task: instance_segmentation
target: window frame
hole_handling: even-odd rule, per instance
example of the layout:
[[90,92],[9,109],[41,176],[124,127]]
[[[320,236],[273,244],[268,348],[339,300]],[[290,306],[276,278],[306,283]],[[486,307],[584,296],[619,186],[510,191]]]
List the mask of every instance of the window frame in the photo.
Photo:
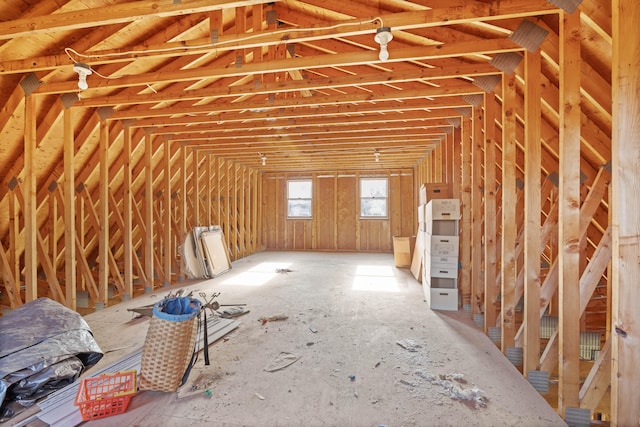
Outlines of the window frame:
[[[359,197],[359,218],[362,220],[385,220],[389,218],[389,178],[385,176],[369,176],[365,177],[359,177],[358,187]],[[363,195],[362,186],[364,181],[385,181],[385,193],[384,197],[366,197]],[[378,200],[383,198],[385,202],[385,211],[384,215],[363,215],[363,200]]]
[[[287,179],[286,182],[287,211],[286,220],[306,220],[313,219],[313,180],[310,178],[297,178],[293,179]],[[310,191],[309,198],[291,198],[289,194],[290,192],[290,182],[308,182],[310,185]],[[300,200],[304,201],[308,200],[309,204],[309,215],[290,215],[290,202],[293,201],[300,201]]]

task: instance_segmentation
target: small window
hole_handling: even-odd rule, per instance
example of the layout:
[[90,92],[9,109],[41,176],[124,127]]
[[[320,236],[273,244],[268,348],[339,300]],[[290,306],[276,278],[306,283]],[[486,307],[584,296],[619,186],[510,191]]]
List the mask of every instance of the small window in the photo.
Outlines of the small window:
[[388,180],[384,178],[360,178],[360,216],[363,218],[387,218],[387,213]]
[[312,180],[291,180],[287,182],[288,216],[290,218],[312,218]]

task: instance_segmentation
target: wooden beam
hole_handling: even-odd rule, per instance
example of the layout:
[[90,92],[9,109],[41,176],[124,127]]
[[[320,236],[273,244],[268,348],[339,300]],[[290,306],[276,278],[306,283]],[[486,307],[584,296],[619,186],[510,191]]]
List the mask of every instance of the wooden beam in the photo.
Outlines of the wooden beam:
[[[217,43],[212,43],[210,37],[156,44],[144,44],[118,49],[92,51],[90,61],[91,65],[130,62],[133,54],[137,58],[170,58],[187,54],[194,55],[204,55],[215,49],[220,52],[232,50],[237,51],[247,48],[259,48],[266,46],[274,50],[279,46],[283,48],[283,41],[290,43],[301,43],[310,41],[373,34],[382,21],[387,26],[391,26],[394,32],[416,28],[434,27],[479,21],[488,21],[528,16],[537,16],[556,12],[556,8],[541,0],[530,0],[524,3],[520,0],[503,0],[498,4],[489,4],[477,1],[467,2],[463,8],[444,7],[421,11],[415,11],[381,15],[376,19],[354,18],[332,23],[319,22],[303,32],[298,28],[281,28],[275,23],[260,31],[261,26],[255,25],[251,37],[236,27],[236,33],[218,31]],[[0,73],[5,72],[19,73],[56,68],[68,64],[67,54],[49,56],[10,61],[0,69]],[[92,20],[85,18],[80,22],[66,22],[63,17],[65,13],[56,14],[57,25],[100,25],[104,24],[103,7]],[[19,28],[10,29],[8,24],[0,27],[0,38],[9,36],[8,32],[19,30]],[[143,11],[142,6],[137,10],[146,16],[157,14],[157,9],[153,8]],[[32,32],[48,31],[46,24],[40,22],[37,28],[28,28]],[[139,19],[138,15],[133,14],[120,17],[125,20]],[[221,28],[220,18],[212,23],[212,29]],[[184,8],[181,12],[187,13],[189,9]],[[211,15],[220,11],[218,7]],[[254,62],[258,62],[254,56]]]
[[[35,250],[36,266],[41,265],[52,293],[53,299],[59,302],[63,305],[66,305],[66,299],[58,280],[56,272],[47,251],[45,241],[41,234],[39,229],[36,229],[34,234],[36,239],[36,246]],[[17,199],[25,211],[26,202],[26,198],[21,185],[18,183],[14,189]]]
[[64,115],[63,157],[64,165],[64,220],[65,228],[64,233],[65,255],[65,290],[67,303],[67,307],[75,311],[77,306],[76,283],[76,255],[75,198],[75,170],[74,166],[75,150],[74,133],[72,121],[72,113],[70,109],[65,108],[63,113]]
[[34,17],[16,19],[0,23],[0,40],[4,40],[49,32],[53,30],[60,31],[66,31],[76,29],[130,22],[149,17],[166,17],[205,12],[220,9],[270,2],[275,0],[183,0],[178,3],[171,0],[137,0],[111,5],[107,5],[94,9],[82,9],[70,11],[61,11],[57,13]]
[[[584,239],[592,219],[607,191],[609,180],[609,174],[606,169],[602,166],[591,188],[580,209],[580,240]],[[552,299],[558,288],[558,258],[556,258],[549,269],[540,290],[539,318],[544,315]],[[540,243],[541,247],[545,245],[557,225],[557,203],[554,203],[547,215],[547,218],[542,228]],[[525,323],[524,323],[517,335],[516,342],[517,346],[523,345]],[[542,356],[541,362],[546,366],[544,370],[549,369],[549,362],[545,362],[546,356]]]
[[[482,91],[476,86],[467,82],[456,81],[438,86],[424,86],[417,89],[403,90],[390,89],[386,90],[382,89],[371,92],[334,95],[320,95],[310,98],[280,98],[272,100],[259,98],[246,101],[231,102],[228,98],[214,104],[175,106],[164,108],[151,108],[146,105],[115,112],[111,117],[115,119],[135,119],[170,116],[178,114],[215,114],[235,112],[262,110],[275,110],[285,108],[319,107],[317,106],[336,107],[342,105],[349,105],[354,103],[387,102],[396,104],[396,110],[398,100],[419,100],[424,110],[424,97],[452,97],[459,95],[477,94]],[[458,98],[454,98],[452,102],[454,106]],[[469,106],[465,102],[458,105]]]
[[144,253],[145,274],[147,278],[145,285],[145,293],[149,293],[153,291],[154,285],[154,224],[153,203],[154,199],[153,188],[153,165],[152,161],[153,151],[153,143],[152,136],[148,133],[145,134],[145,174],[144,197],[144,222],[145,226]]
[[24,168],[23,173],[25,190],[23,211],[24,221],[24,240],[25,270],[24,274],[25,296],[25,302],[29,302],[38,298],[37,275],[37,220],[36,182],[37,178],[35,168],[35,159],[37,143],[36,138],[36,100],[34,96],[30,95],[25,97],[24,134]]
[[639,252],[640,244],[640,200],[638,196],[640,144],[640,112],[638,94],[640,90],[640,65],[637,60],[640,49],[640,34],[637,27],[640,20],[640,4],[633,0],[614,0],[612,6],[613,49],[612,84],[613,89],[612,190],[613,247],[612,282],[612,324],[611,417],[612,425],[636,425],[640,416],[640,395],[637,388],[640,383],[640,342],[638,338],[640,333],[640,290],[637,285],[640,274]]
[[503,98],[502,115],[502,203],[501,210],[502,214],[501,257],[501,319],[501,347],[504,354],[508,347],[513,347],[516,329],[515,309],[517,303],[515,291],[517,274],[516,267],[516,247],[518,231],[518,226],[516,218],[517,199],[516,188],[516,114],[515,110],[517,97],[516,88],[516,75],[503,75],[502,94]]
[[56,260],[58,256],[57,236],[58,232],[58,228],[57,224],[58,220],[58,204],[54,193],[58,187],[57,182],[54,184],[50,184],[47,199],[48,210],[47,215],[47,223],[44,232],[47,237],[47,242],[48,246],[47,251],[48,256],[52,261],[54,269],[56,268]]
[[541,62],[540,53],[525,52],[525,145],[524,149],[525,163],[524,179],[525,183],[524,258],[524,330],[523,373],[528,376],[528,372],[538,370],[540,363],[540,351],[541,347],[540,338],[540,263],[542,248],[540,240],[541,236],[540,214],[541,208],[541,145],[540,141],[541,101],[540,72]]
[[590,409],[592,413],[595,413],[602,399],[608,390],[611,383],[611,339],[607,339],[586,379],[583,384],[580,391],[580,407]]
[[484,241],[485,245],[484,252],[485,257],[484,274],[485,293],[484,298],[485,334],[490,326],[496,325],[497,313],[496,305],[498,296],[496,287],[497,269],[497,228],[496,219],[497,207],[496,194],[497,190],[496,173],[496,126],[495,122],[497,105],[493,93],[485,97],[484,155]]
[[123,253],[124,283],[124,293],[121,298],[125,301],[133,297],[133,259],[134,255],[133,240],[132,207],[133,203],[132,196],[132,141],[131,128],[125,123],[123,138],[123,180],[122,184],[123,192],[122,200],[123,216],[123,227],[122,231],[123,237]]
[[100,138],[99,145],[100,155],[99,174],[100,178],[99,183],[99,191],[100,197],[98,214],[99,226],[99,252],[98,263],[99,267],[98,298],[95,302],[98,309],[101,306],[106,307],[108,303],[109,256],[110,249],[109,234],[109,203],[108,199],[109,179],[109,130],[107,120],[100,120]]
[[221,163],[220,158],[216,156],[213,156],[215,175],[214,196],[216,201],[215,206],[215,217],[217,225],[221,225],[221,208],[222,202],[221,198],[220,177],[222,173],[221,168]]
[[9,298],[11,308],[14,309],[22,305],[22,299],[20,295],[20,290],[16,280],[12,273],[12,269],[9,260],[5,251],[0,243],[0,271],[4,284],[4,288]]
[[473,115],[472,156],[472,188],[471,192],[472,214],[472,241],[477,243],[471,249],[472,262],[471,278],[473,293],[473,311],[474,315],[484,313],[484,272],[482,268],[484,253],[484,249],[483,245],[478,243],[483,241],[483,222],[484,218],[483,213],[484,190],[483,173],[482,169],[484,155],[483,151],[484,143],[483,129],[484,125],[484,116],[481,106],[474,108]]
[[251,253],[254,253],[261,249],[260,218],[260,210],[259,212],[261,196],[260,191],[261,173],[253,168],[252,171],[252,186],[251,221]]
[[164,247],[163,268],[165,279],[162,286],[167,286],[171,283],[172,273],[172,261],[174,258],[174,249],[172,231],[171,200],[171,142],[167,139],[164,143],[164,162],[163,205],[163,217],[162,219],[164,235],[163,239]]
[[14,192],[9,192],[6,196],[9,200],[9,239],[8,260],[10,267],[9,271],[11,276],[13,277],[13,281],[20,303],[15,308],[22,305],[22,296],[20,296],[20,278],[21,272],[20,257],[18,254],[18,243],[20,232],[20,213],[17,205],[17,201]]
[[450,182],[453,188],[452,194],[454,198],[461,199],[462,162],[462,117],[458,117],[459,122],[459,126],[453,126],[453,133],[452,156],[451,164],[452,168],[450,175],[452,179]]
[[[156,127],[152,133],[156,135],[166,134],[174,139],[185,137],[181,135],[173,138],[176,134],[187,134],[186,138],[195,137],[202,133],[208,138],[219,138],[223,140],[235,138],[242,139],[253,137],[258,130],[270,132],[286,132],[287,135],[306,138],[327,134],[346,135],[351,134],[354,138],[360,135],[371,136],[381,133],[392,135],[398,132],[410,134],[415,134],[417,130],[441,134],[449,124],[446,120],[439,117],[431,118],[418,112],[405,111],[394,113],[389,111],[382,123],[374,115],[353,117],[346,117],[339,122],[332,122],[323,117],[303,118],[279,121],[275,118],[267,122],[263,121],[235,122],[225,114],[225,124],[205,123],[200,124],[194,123],[187,127],[182,124]],[[229,135],[229,131],[233,131],[233,135]]]
[[560,348],[558,411],[564,418],[566,407],[579,407],[579,362],[580,358],[579,347],[579,300],[580,194],[580,163],[575,161],[580,157],[580,79],[576,77],[575,70],[580,69],[580,11],[571,14],[560,12],[560,150],[559,221],[559,252],[558,256],[559,276],[559,323],[558,327]]
[[[123,229],[125,223],[123,217],[118,208],[118,204],[112,192],[109,193],[110,200],[110,204],[114,218],[115,223],[118,228]],[[132,264],[136,271],[139,277],[140,283],[145,283],[146,280],[146,276],[144,272],[144,268],[140,260],[136,255],[132,254]],[[137,207],[135,203],[132,203],[132,216],[139,216],[139,212],[137,211]],[[122,285],[123,297],[126,293],[127,286],[123,279],[123,287]],[[132,243],[132,253],[135,246]],[[144,234],[144,227],[141,228]]]
[[434,80],[438,81],[465,76],[473,77],[496,74],[495,67],[487,63],[469,64],[453,59],[449,59],[451,68],[424,68],[390,73],[381,71],[377,73],[340,76],[334,77],[319,77],[311,79],[288,80],[276,82],[264,82],[226,87],[206,87],[195,90],[170,90],[155,94],[124,94],[90,97],[78,101],[73,107],[92,107],[122,105],[156,104],[163,101],[175,101],[198,100],[205,98],[234,98],[247,95],[267,95],[272,92],[287,93],[308,92],[321,90],[385,84],[396,84],[429,80]]
[[237,237],[239,257],[240,258],[246,257],[245,235],[246,232],[245,227],[245,217],[246,211],[245,196],[247,183],[245,174],[246,172],[246,166],[239,164],[237,165],[238,176],[236,182],[238,190],[237,201],[237,208],[235,212],[235,220],[238,230]]
[[[608,227],[601,239],[586,268],[580,279],[579,288],[579,311],[577,315],[579,319],[585,311],[588,303],[603,275],[611,259],[611,227]],[[559,350],[559,332],[557,331],[549,340],[541,357],[540,362],[541,370],[549,372],[552,372],[558,364]]]
[[[182,245],[188,232],[187,227],[187,172],[188,158],[187,149],[184,145],[180,145],[180,177],[178,194],[179,196],[178,217],[179,225],[179,244]],[[182,281],[186,278],[185,273],[185,268],[184,257],[180,256],[181,260],[180,269],[178,275],[178,281]]]
[[[120,88],[202,80],[214,76],[218,78],[257,75],[265,73],[283,73],[292,70],[362,65],[380,62],[377,50],[366,51],[277,59],[268,61],[247,63],[238,68],[226,65],[219,68],[208,67],[183,69],[170,72],[160,72],[126,76],[116,79],[106,79],[95,82],[89,90],[103,88]],[[441,45],[408,47],[395,50],[393,56],[388,62],[398,62],[457,57],[469,55],[494,54],[492,53],[521,51],[522,47],[505,37],[492,39],[468,41]],[[33,92],[39,94],[67,93],[77,91],[77,82],[51,82],[41,86]]]
[[200,206],[200,194],[199,171],[199,165],[200,161],[199,154],[200,152],[197,148],[193,148],[192,153],[192,179],[193,189],[192,193],[193,203],[193,216],[195,225],[197,226],[204,225],[201,223]]
[[[295,124],[310,120],[323,120],[325,125],[330,122],[327,117],[338,116],[347,123],[376,123],[380,119],[374,116],[384,113],[390,116],[391,122],[400,119],[398,112],[398,103],[391,102],[370,105],[363,103],[358,106],[358,114],[364,116],[360,118],[349,117],[354,113],[353,105],[326,106],[319,111],[307,112],[298,108],[281,109],[277,111],[271,111],[273,108],[260,106],[260,110],[236,111],[235,104],[229,104],[228,108],[235,111],[230,112],[226,110],[227,104],[223,108],[213,110],[215,104],[210,105],[209,112],[217,114],[224,114],[224,122],[221,126],[234,126],[230,130],[234,130],[238,127],[238,123],[248,122],[258,126],[263,125],[265,120],[273,122],[271,127],[288,126],[292,120]],[[416,99],[407,99],[402,102],[402,114],[406,115],[406,120],[423,119],[428,120],[445,119],[451,115],[456,107],[469,107],[468,103],[462,97],[452,96],[435,98],[428,103],[432,113],[426,113],[424,100]],[[152,117],[137,120],[131,125],[135,127],[154,128],[159,126],[194,125],[200,125],[205,124],[215,126],[223,116],[217,115],[210,116],[176,117]],[[157,130],[153,129],[153,133],[161,133],[162,129]]]
[[[472,150],[472,119],[470,117],[462,119],[462,126],[460,146],[461,148],[461,171],[460,188],[462,217],[461,222],[460,260],[461,264],[460,285],[462,292],[462,300],[463,306],[468,305],[472,307],[472,300],[474,293],[471,280],[472,266],[472,228],[473,211],[472,208],[472,158],[471,154]],[[476,314],[472,308],[472,314]]]

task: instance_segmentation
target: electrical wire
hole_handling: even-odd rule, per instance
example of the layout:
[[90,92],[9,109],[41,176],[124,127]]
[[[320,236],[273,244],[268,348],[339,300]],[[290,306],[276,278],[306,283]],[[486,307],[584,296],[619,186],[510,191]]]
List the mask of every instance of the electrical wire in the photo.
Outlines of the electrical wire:
[[[268,33],[250,34],[244,37],[236,39],[231,39],[210,44],[190,46],[183,46],[160,49],[152,49],[140,51],[129,51],[114,53],[108,53],[95,55],[89,54],[82,54],[69,47],[64,49],[68,57],[74,62],[79,62],[69,53],[71,52],[77,57],[86,58],[117,57],[135,54],[146,53],[159,53],[168,52],[176,50],[193,49],[199,49],[244,41],[256,38],[275,35],[283,33],[311,31],[323,31],[347,26],[351,26],[379,22],[381,27],[385,27],[382,18],[378,17],[356,23],[341,23],[323,27],[311,28],[290,28],[273,31]],[[105,77],[97,73],[101,77]]]

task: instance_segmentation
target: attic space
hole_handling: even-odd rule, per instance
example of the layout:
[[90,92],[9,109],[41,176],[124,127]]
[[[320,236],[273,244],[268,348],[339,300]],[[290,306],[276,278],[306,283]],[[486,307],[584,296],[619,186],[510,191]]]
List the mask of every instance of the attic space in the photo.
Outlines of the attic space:
[[[105,318],[156,301],[181,288],[212,292],[249,263],[262,259],[304,258],[308,270],[335,265],[334,291],[343,298],[353,294],[359,264],[379,265],[364,283],[380,287],[370,294],[405,304],[397,323],[386,313],[380,336],[373,334],[346,309],[331,312],[352,327],[353,346],[327,348],[303,360],[325,363],[319,355],[365,348],[376,338],[391,340],[394,355],[400,357],[390,331],[401,335],[408,315],[431,340],[448,341],[435,333],[451,329],[458,349],[489,345],[490,362],[469,356],[468,370],[478,371],[477,383],[497,372],[558,416],[543,418],[549,424],[631,426],[640,421],[640,289],[636,284],[640,273],[640,60],[640,2],[628,0],[4,0],[0,5],[0,320],[43,298],[88,321],[96,336],[113,347],[123,325]],[[255,312],[268,299],[263,287],[226,288],[255,305],[244,319],[285,311],[288,292],[298,296],[289,303],[312,310],[313,295],[328,291],[295,283],[278,272],[282,290],[268,313]],[[428,425],[425,411],[384,421],[359,417],[356,403],[348,418],[289,418],[285,425]],[[504,388],[502,402],[477,419],[489,425],[527,424],[528,418],[501,418],[511,407]],[[135,338],[139,349],[154,315],[145,317]],[[385,310],[375,296],[356,302]],[[351,269],[341,270],[340,257],[357,259]],[[417,397],[425,377],[409,380]],[[0,347],[16,345],[3,330]],[[330,389],[318,401],[337,404]],[[141,393],[132,400],[138,409],[149,394]],[[209,294],[206,298],[210,315],[218,319]],[[242,325],[228,342],[244,339]],[[309,320],[299,312],[288,324]],[[367,396],[367,402],[382,402],[385,396]],[[258,329],[245,328],[247,340]],[[444,356],[431,349],[432,361]],[[226,342],[211,344],[214,353]],[[401,381],[397,375],[378,379]],[[340,308],[346,300],[331,301]]]

